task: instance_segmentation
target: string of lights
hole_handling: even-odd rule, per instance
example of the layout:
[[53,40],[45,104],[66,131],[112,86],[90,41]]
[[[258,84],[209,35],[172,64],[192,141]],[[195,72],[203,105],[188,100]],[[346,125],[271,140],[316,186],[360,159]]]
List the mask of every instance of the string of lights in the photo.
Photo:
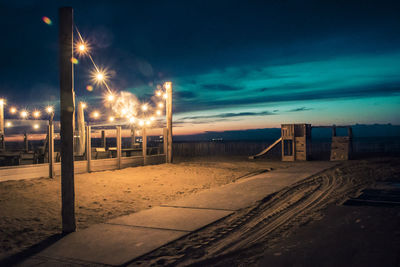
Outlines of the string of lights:
[[[162,85],[157,85],[157,89],[155,92],[155,105],[153,106],[146,102],[140,103],[134,95],[129,92],[124,91],[117,93],[110,89],[108,82],[109,75],[106,70],[106,68],[102,68],[97,65],[91,53],[92,51],[91,45],[83,38],[77,26],[75,24],[75,30],[78,36],[78,41],[74,44],[74,57],[70,61],[76,65],[78,61],[75,56],[82,57],[88,57],[94,68],[91,74],[93,82],[98,85],[104,85],[106,91],[104,96],[105,106],[111,113],[108,117],[108,122],[113,123],[121,123],[136,124],[142,127],[149,126],[158,118],[163,115],[163,110],[167,98],[166,89],[171,86],[171,82],[166,82]],[[13,105],[8,110],[8,114],[24,120],[32,119],[37,120],[42,118],[46,112],[49,119],[53,118],[55,111],[53,106],[48,106],[43,109],[37,109],[29,110],[25,108],[18,108]],[[95,109],[90,112],[90,118],[96,120],[104,118],[99,110]],[[78,102],[87,113],[88,105],[84,102]],[[6,100],[1,97],[0,104],[3,109],[6,104]],[[13,127],[11,121],[5,121],[5,127]],[[38,129],[40,125],[35,123],[33,128]],[[90,84],[86,88],[93,88]]]

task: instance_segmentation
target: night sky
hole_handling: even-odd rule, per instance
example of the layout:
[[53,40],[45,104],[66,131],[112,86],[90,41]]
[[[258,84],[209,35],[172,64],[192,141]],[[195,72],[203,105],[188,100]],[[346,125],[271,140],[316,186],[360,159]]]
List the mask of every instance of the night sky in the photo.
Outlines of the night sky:
[[[101,66],[106,67],[112,75],[110,84],[115,91],[130,91],[144,101],[152,96],[156,85],[168,80],[173,81],[175,134],[182,134],[228,130],[276,127],[282,123],[303,122],[321,125],[367,123],[400,124],[400,1],[299,1],[70,1],[0,1],[0,6],[1,43],[0,96],[7,99],[7,104],[31,109],[56,103],[59,98],[58,75],[58,8],[65,5],[74,7],[75,23],[84,37],[90,42],[94,59]],[[75,67],[75,90],[78,98],[94,106],[101,104],[102,88],[96,87],[91,93],[85,89],[90,82],[91,65],[87,58],[78,58],[79,62]],[[41,20],[43,16],[49,17],[53,23],[49,25]]]

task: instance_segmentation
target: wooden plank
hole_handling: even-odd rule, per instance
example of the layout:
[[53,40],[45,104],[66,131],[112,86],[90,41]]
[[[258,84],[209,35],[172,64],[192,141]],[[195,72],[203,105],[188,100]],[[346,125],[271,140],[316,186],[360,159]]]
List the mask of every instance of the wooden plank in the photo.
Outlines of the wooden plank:
[[124,168],[128,167],[143,166],[144,164],[144,158],[141,156],[136,156],[132,157],[123,157],[121,161],[121,167]]
[[74,129],[73,124],[74,106],[74,99],[73,64],[71,59],[73,58],[73,9],[70,7],[63,7],[59,9],[59,56],[60,90],[60,106],[61,112],[60,117],[61,129],[60,133],[61,137],[61,180],[62,202],[62,229],[63,233],[70,233],[76,231],[75,214],[74,170],[73,143]]
[[49,171],[49,166],[48,162],[43,164],[33,164],[29,165],[4,167],[0,168],[0,181],[17,180],[30,179],[37,178],[48,177]]

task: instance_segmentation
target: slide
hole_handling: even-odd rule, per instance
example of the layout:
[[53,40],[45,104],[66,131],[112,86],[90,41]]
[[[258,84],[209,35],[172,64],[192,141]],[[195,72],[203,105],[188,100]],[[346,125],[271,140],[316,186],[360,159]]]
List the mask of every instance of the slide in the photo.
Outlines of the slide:
[[270,146],[259,153],[253,156],[250,156],[249,159],[254,159],[259,157],[265,154],[269,151],[279,143],[282,141],[282,137],[281,137],[277,140],[271,145]]

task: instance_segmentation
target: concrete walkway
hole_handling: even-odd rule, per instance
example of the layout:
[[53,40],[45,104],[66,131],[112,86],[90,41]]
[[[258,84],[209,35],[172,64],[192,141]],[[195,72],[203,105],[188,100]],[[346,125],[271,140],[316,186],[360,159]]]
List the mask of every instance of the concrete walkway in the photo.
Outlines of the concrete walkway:
[[268,195],[294,183],[321,172],[328,168],[335,166],[338,163],[326,162],[295,162],[291,167],[280,169],[246,178],[230,184],[197,193],[176,201],[111,220],[105,223],[94,225],[86,229],[68,235],[36,255],[23,262],[20,266],[63,266],[78,265],[87,266],[122,265],[130,262],[136,258],[152,251],[164,245],[225,217],[262,199]]

